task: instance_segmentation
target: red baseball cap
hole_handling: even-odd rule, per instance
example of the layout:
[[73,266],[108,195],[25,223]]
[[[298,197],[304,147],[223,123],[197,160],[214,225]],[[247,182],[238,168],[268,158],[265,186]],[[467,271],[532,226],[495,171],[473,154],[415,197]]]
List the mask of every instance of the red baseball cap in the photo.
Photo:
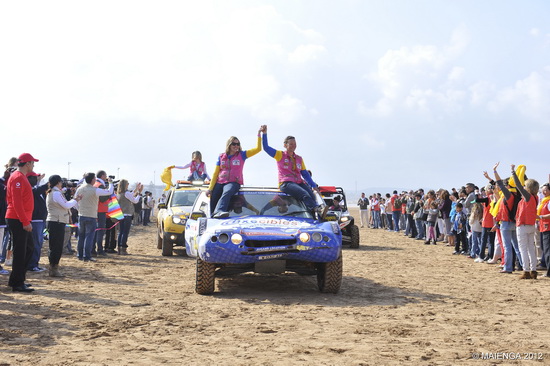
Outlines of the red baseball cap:
[[24,153],[20,155],[18,159],[19,161],[19,162],[23,163],[32,162],[30,161],[38,162],[39,160],[34,158],[31,154],[28,153]]

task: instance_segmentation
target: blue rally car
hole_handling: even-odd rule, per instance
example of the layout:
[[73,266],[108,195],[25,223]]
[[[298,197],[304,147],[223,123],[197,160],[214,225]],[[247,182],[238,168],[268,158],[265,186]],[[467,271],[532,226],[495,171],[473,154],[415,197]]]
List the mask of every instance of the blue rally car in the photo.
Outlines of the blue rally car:
[[185,229],[186,254],[196,258],[196,292],[200,294],[210,294],[214,292],[216,276],[248,272],[267,273],[280,273],[290,271],[305,275],[316,275],[320,292],[337,293],[341,285],[342,273],[342,234],[336,218],[330,215],[324,220],[317,220],[304,204],[274,188],[260,188],[244,187],[231,198],[229,217],[221,219],[210,218],[210,198],[203,192],[197,197]]

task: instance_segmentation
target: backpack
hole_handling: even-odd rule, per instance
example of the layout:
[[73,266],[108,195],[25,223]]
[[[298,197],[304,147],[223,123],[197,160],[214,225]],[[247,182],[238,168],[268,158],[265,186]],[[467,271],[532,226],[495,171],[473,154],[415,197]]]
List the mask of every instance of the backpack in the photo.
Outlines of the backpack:
[[512,209],[510,209],[508,204],[503,205],[507,208],[509,216],[509,220],[512,222],[516,222],[516,217],[518,206],[519,203],[522,197],[520,193],[519,192],[513,193],[515,192],[510,192],[512,195],[514,200],[513,203]]
[[395,211],[396,210],[401,210],[403,203],[403,202],[400,198],[396,198],[394,201],[393,206]]

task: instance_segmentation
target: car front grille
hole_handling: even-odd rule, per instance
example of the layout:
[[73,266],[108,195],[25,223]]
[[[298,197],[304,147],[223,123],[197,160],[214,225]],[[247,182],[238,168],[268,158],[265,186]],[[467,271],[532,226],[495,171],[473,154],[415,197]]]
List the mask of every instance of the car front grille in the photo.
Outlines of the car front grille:
[[246,247],[253,248],[273,247],[276,246],[290,246],[296,244],[296,239],[287,239],[285,240],[246,240],[245,243],[244,243]]

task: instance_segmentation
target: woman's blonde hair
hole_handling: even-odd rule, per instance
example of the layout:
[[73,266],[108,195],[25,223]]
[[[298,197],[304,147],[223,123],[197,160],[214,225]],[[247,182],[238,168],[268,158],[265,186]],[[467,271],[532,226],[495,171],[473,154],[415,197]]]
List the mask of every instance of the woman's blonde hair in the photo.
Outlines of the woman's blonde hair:
[[471,214],[472,217],[476,220],[481,220],[483,216],[483,208],[481,204],[482,203],[474,203],[472,207]]
[[117,192],[119,194],[124,194],[128,189],[129,182],[125,179],[121,179],[118,185]]
[[[226,145],[226,149],[225,151],[226,155],[229,155],[230,153],[230,149],[231,145],[233,142],[233,140],[238,140],[240,143],[240,141],[237,137],[233,136],[231,136],[227,141]],[[242,151],[241,146],[239,146],[239,151]]]

